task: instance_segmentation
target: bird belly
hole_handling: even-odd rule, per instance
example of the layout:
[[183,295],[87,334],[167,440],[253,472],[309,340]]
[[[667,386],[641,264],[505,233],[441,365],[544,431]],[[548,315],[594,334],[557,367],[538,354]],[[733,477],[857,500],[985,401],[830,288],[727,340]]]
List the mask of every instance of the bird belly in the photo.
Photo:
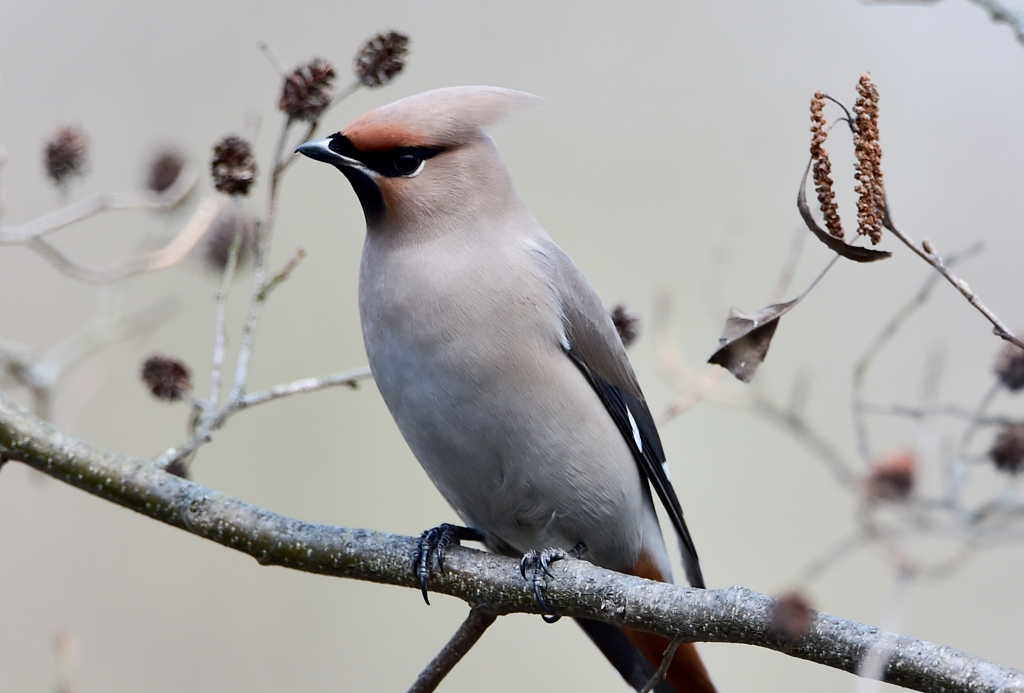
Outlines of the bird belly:
[[[629,450],[609,419],[610,435],[582,422],[565,420],[566,402],[543,402],[526,418],[478,385],[480,378],[466,378],[454,387],[450,385],[458,375],[466,376],[464,363],[457,374],[449,370],[446,388],[421,384],[392,392],[386,383],[381,391],[402,433],[432,481],[465,522],[521,551],[554,547],[569,549],[581,541],[587,545],[592,560],[620,568],[634,564],[643,543],[643,530],[634,520],[644,515],[642,482]],[[501,394],[534,402],[527,384],[499,385]],[[449,365],[426,359],[417,367],[439,373],[449,369]],[[558,394],[572,393],[577,388],[564,388]]]
[[[548,322],[534,300],[536,289],[525,282],[521,291],[506,291],[499,303],[448,291],[435,279],[415,288],[415,301],[406,294],[384,302],[378,286],[372,306],[361,300],[365,345],[377,385],[403,436],[435,485],[464,521],[520,551],[553,547],[569,549],[582,541],[587,547],[589,560],[616,570],[633,566],[645,544],[663,545],[647,489],[628,446],[594,391],[561,348],[559,326]],[[417,284],[407,276],[403,285]],[[474,286],[463,279],[458,286]]]

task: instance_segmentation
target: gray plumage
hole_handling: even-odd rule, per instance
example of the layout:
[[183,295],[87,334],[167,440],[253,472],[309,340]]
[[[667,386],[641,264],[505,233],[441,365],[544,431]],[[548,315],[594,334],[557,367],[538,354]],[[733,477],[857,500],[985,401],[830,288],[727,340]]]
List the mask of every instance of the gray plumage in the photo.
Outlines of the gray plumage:
[[670,580],[670,564],[653,505],[649,479],[668,508],[684,545],[683,554],[691,584],[703,585],[697,560],[670,483],[661,467],[664,458],[654,424],[614,326],[594,288],[524,207],[493,142],[481,129],[536,97],[483,86],[436,90],[405,99],[367,114],[333,137],[304,145],[298,151],[336,165],[352,181],[367,214],[367,234],[360,270],[359,303],[366,350],[377,385],[402,434],[426,472],[463,521],[494,541],[522,552],[555,547],[568,550],[581,541],[587,546],[587,559],[611,569],[629,571],[644,559]]

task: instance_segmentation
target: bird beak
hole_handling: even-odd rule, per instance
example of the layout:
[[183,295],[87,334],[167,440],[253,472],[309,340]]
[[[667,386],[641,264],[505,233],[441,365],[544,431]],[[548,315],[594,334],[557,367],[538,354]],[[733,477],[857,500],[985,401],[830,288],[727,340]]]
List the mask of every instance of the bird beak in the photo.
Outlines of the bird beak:
[[365,169],[365,166],[360,162],[354,159],[341,155],[334,151],[329,146],[331,139],[326,137],[325,139],[315,140],[304,143],[298,146],[295,152],[306,156],[312,159],[340,167],[348,167],[352,168]]

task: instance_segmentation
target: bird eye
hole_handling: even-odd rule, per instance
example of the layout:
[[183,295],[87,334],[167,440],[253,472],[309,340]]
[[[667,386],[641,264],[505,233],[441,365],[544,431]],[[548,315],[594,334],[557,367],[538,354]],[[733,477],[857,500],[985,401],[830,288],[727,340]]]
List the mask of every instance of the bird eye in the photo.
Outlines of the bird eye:
[[394,159],[394,165],[395,169],[400,175],[409,176],[418,172],[423,163],[423,159],[412,154],[404,154]]

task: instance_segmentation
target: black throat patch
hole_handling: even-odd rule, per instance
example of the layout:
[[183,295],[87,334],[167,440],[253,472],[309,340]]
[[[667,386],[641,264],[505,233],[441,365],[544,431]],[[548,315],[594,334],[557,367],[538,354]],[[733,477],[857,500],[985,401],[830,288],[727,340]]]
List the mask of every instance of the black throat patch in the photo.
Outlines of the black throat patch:
[[350,182],[363,208],[367,223],[377,219],[385,212],[384,196],[369,171],[388,178],[397,178],[409,175],[407,170],[403,169],[401,158],[415,157],[421,161],[425,161],[446,151],[447,147],[396,147],[388,150],[365,152],[356,148],[349,138],[339,132],[330,137],[329,148],[337,154],[358,162],[368,170],[364,170],[353,166],[337,166]]

